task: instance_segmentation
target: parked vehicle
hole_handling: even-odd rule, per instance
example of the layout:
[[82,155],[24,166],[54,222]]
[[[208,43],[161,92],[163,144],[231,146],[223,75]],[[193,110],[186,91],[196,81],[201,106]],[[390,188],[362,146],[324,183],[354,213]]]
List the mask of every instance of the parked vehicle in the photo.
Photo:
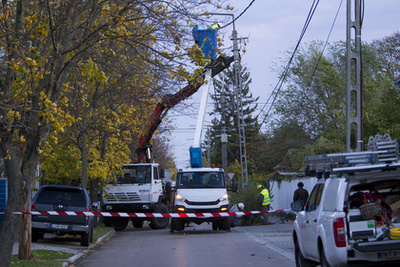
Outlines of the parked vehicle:
[[[69,211],[80,212],[91,212],[91,205],[89,197],[86,190],[79,187],[52,185],[46,185],[41,187],[33,198],[32,211],[52,211],[65,212]],[[32,241],[35,242],[39,239],[43,239],[44,233],[53,233],[61,236],[66,234],[73,235],[81,235],[81,246],[89,246],[92,241],[93,234],[94,220],[93,216],[48,215],[34,215],[32,218]]]
[[293,209],[298,212],[294,223],[293,238],[295,249],[296,266],[344,266],[355,264],[366,266],[370,264],[386,266],[394,262],[399,263],[400,259],[400,166],[397,157],[397,143],[389,142],[380,146],[394,148],[377,151],[371,151],[337,154],[328,154],[308,157],[308,169],[317,172],[318,181],[312,190],[305,206],[295,202],[291,204]]

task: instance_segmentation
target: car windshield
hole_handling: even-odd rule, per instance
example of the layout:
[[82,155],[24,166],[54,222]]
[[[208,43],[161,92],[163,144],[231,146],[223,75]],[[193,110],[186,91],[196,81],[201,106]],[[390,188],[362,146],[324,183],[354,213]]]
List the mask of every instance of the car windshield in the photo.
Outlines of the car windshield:
[[62,204],[66,206],[68,205],[71,206],[86,207],[86,201],[84,191],[80,190],[69,190],[49,188],[45,188],[41,190],[35,202],[37,204],[48,204],[55,205]]
[[224,174],[220,172],[184,172],[178,174],[177,179],[177,187],[182,188],[225,188]]
[[124,166],[124,173],[122,176],[118,176],[116,180],[117,184],[129,184],[142,183],[140,184],[147,183],[151,183],[151,166]]

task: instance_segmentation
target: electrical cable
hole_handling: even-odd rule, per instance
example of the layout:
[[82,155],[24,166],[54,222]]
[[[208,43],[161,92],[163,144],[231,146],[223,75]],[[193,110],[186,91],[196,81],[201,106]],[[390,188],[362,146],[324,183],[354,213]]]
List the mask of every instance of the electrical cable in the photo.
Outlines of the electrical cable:
[[319,3],[319,0],[314,0],[312,4],[304,25],[300,35],[299,39],[291,56],[282,74],[272,92],[267,102],[256,117],[258,118],[261,113],[262,113],[269,101],[272,96],[274,95],[272,102],[268,111],[264,117],[263,121],[261,122],[259,126],[259,130],[260,130],[266,119],[274,103],[277,98],[279,92],[289,71],[291,63],[294,58],[295,53],[296,53],[305,34],[307,30],[312,18]]
[[[328,43],[335,24],[340,10],[343,2],[343,0],[341,0],[336,13],[328,34],[324,46],[317,62],[314,68],[313,73],[311,77],[310,84],[310,86],[312,82],[316,71],[323,54],[326,48]],[[267,114],[268,114],[272,107],[272,103],[269,109]],[[268,100],[266,104],[268,104],[269,100]],[[287,132],[289,129],[286,130],[286,131]],[[292,122],[294,119],[293,117]],[[261,129],[261,126],[260,127]]]
[[226,25],[223,26],[219,28],[219,30],[227,27],[232,24],[246,12],[255,1],[256,0],[252,0],[249,4],[236,18]]

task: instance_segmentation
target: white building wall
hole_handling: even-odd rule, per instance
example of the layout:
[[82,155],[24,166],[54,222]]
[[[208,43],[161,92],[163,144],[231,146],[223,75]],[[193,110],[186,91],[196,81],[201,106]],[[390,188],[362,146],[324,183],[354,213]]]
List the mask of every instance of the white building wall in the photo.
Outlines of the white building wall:
[[318,180],[314,177],[301,177],[299,178],[293,178],[290,182],[286,181],[281,181],[279,185],[277,181],[270,181],[270,195],[273,196],[271,200],[271,209],[275,210],[278,209],[291,209],[290,205],[293,201],[293,196],[294,192],[297,188],[297,184],[303,181],[304,187],[310,194],[312,189]]

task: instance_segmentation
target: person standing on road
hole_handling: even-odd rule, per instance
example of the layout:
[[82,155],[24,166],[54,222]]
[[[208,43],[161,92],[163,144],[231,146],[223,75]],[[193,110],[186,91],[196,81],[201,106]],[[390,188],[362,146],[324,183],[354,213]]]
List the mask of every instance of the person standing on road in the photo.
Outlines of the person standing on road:
[[296,200],[301,200],[303,202],[303,206],[305,205],[308,198],[309,194],[307,190],[303,188],[304,186],[305,185],[301,182],[300,182],[297,184],[298,188],[299,189],[295,190],[293,197],[293,202],[298,201]]
[[[259,196],[258,202],[261,206],[261,210],[263,211],[269,211],[270,205],[270,198],[268,189],[265,188],[261,185],[257,185],[257,188],[260,193]],[[267,212],[266,213],[262,213],[263,222],[262,223],[263,225],[267,225],[270,224],[269,219],[269,213]]]

